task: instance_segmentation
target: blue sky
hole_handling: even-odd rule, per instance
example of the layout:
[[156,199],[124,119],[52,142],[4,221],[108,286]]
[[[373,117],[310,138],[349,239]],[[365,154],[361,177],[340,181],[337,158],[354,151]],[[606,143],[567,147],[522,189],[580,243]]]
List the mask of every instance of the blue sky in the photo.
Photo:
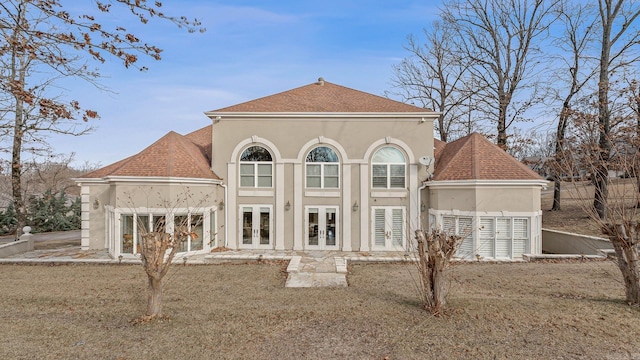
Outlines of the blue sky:
[[349,0],[299,1],[288,0],[268,1],[237,1],[215,2],[203,0],[179,1],[164,0],[166,13],[197,17],[208,30],[202,34],[189,34],[164,21],[154,21],[141,26],[134,17],[127,16],[125,26],[144,41],[157,45],[164,50],[162,62],[143,58],[141,63],[149,67],[149,71],[126,70],[118,63],[108,61],[102,68],[103,82],[112,92],[100,91],[80,81],[66,82],[65,88],[85,105],[98,111],[102,118],[94,123],[96,129],[92,134],[79,137],[50,137],[56,153],[76,153],[75,164],[98,163],[103,166],[137,153],[171,130],[184,134],[210,124],[204,112],[309,84],[321,76],[331,82],[379,95],[390,88],[392,66],[409,54],[402,48],[409,34],[421,34],[423,28],[437,17],[439,1],[393,1]]

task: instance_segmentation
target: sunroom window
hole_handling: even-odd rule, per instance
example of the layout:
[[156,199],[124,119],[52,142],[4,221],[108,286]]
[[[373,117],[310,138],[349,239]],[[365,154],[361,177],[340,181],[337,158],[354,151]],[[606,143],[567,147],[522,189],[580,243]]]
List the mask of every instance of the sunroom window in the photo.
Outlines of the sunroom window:
[[404,155],[401,151],[393,147],[383,147],[376,152],[372,159],[372,188],[384,188],[388,189],[397,188],[405,188],[405,175],[406,163]]
[[333,150],[327,147],[317,147],[309,152],[306,158],[306,182],[308,188],[339,188],[339,158]]
[[268,188],[272,187],[273,160],[269,151],[261,146],[253,146],[248,148],[241,154],[240,161],[240,187],[255,187]]

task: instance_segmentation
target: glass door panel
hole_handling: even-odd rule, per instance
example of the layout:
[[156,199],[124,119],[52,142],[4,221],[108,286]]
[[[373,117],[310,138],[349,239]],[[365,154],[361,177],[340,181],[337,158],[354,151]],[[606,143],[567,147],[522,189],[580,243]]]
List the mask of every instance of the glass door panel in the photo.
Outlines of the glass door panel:
[[248,245],[252,244],[253,234],[253,208],[248,207],[244,207],[242,211],[242,243]]
[[326,228],[325,245],[330,246],[336,246],[336,209],[332,208],[328,208],[325,210],[326,214],[325,225]]
[[260,245],[270,245],[270,208],[260,208],[260,218],[259,222],[260,226],[259,233],[260,238],[259,240]]
[[313,246],[319,246],[319,208],[309,208],[308,213],[308,245]]

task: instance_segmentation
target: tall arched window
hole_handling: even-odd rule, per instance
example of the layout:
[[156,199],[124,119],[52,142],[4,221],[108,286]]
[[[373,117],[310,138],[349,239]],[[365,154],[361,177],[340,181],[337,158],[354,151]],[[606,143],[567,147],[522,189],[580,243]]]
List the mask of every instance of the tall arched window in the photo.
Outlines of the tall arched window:
[[339,188],[339,158],[333,150],[327,147],[316,147],[307,154],[306,161],[306,184],[307,188]]
[[405,188],[405,177],[406,161],[402,152],[394,147],[387,146],[380,149],[375,153],[372,159],[372,188],[385,188],[389,189],[394,188]]
[[240,187],[261,187],[265,188],[272,187],[273,160],[270,152],[262,146],[251,146],[243,151],[240,158]]

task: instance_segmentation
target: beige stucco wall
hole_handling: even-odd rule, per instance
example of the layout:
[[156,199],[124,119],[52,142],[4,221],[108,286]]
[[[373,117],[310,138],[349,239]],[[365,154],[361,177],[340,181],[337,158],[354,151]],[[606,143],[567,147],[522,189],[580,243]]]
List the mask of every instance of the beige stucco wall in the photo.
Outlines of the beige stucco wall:
[[403,118],[365,119],[345,117],[319,118],[264,118],[260,119],[242,118],[227,119],[223,116],[221,121],[215,124],[213,128],[213,171],[220,176],[227,173],[226,165],[230,161],[238,161],[231,158],[231,154],[238,144],[254,135],[272,142],[284,159],[296,159],[305,144],[321,136],[336,141],[344,148],[349,159],[363,159],[366,151],[375,141],[389,137],[400,139],[410,147],[416,157],[427,155],[433,156],[433,124],[431,120],[423,122],[416,118]]
[[[247,196],[246,187],[232,190],[229,212],[233,228],[228,229],[232,241],[229,245],[234,248],[239,245],[240,209],[242,205],[272,204],[274,227],[282,220],[284,234],[274,234],[281,238],[285,249],[293,249],[297,236],[303,236],[304,213],[306,206],[334,206],[338,208],[339,240],[343,248],[357,250],[361,248],[362,212],[370,213],[370,206],[405,206],[407,218],[418,216],[410,195],[427,176],[425,167],[417,164],[420,156],[433,156],[433,120],[416,117],[369,118],[329,115],[325,118],[316,117],[306,118],[296,117],[274,118],[230,118],[222,115],[220,122],[214,122],[213,133],[213,170],[230,187],[237,187],[239,178],[237,162],[242,151],[250,146],[259,145],[268,148],[274,155],[273,189],[253,189],[261,192],[260,196]],[[398,190],[370,189],[370,159],[377,149],[388,144],[404,151],[407,160],[406,185],[411,191],[404,189]],[[341,161],[339,189],[305,189],[304,159],[308,151],[318,146],[327,146],[334,149]],[[282,208],[288,201],[292,206],[288,212]],[[284,164],[284,170],[281,174],[277,170],[278,164]],[[359,210],[354,212],[352,208],[356,201],[359,205]],[[229,174],[229,168],[234,169],[234,174]],[[371,225],[369,218],[366,229]],[[368,174],[362,178],[362,171]],[[360,191],[364,185],[366,192]],[[299,172],[296,176],[296,166]]]
[[486,212],[508,211],[509,212],[526,212],[539,211],[541,207],[540,200],[540,193],[541,189],[540,185],[530,186],[525,185],[516,187],[514,186],[505,185],[503,186],[476,186],[441,188],[434,188],[429,190],[429,207],[438,210],[452,210]]

